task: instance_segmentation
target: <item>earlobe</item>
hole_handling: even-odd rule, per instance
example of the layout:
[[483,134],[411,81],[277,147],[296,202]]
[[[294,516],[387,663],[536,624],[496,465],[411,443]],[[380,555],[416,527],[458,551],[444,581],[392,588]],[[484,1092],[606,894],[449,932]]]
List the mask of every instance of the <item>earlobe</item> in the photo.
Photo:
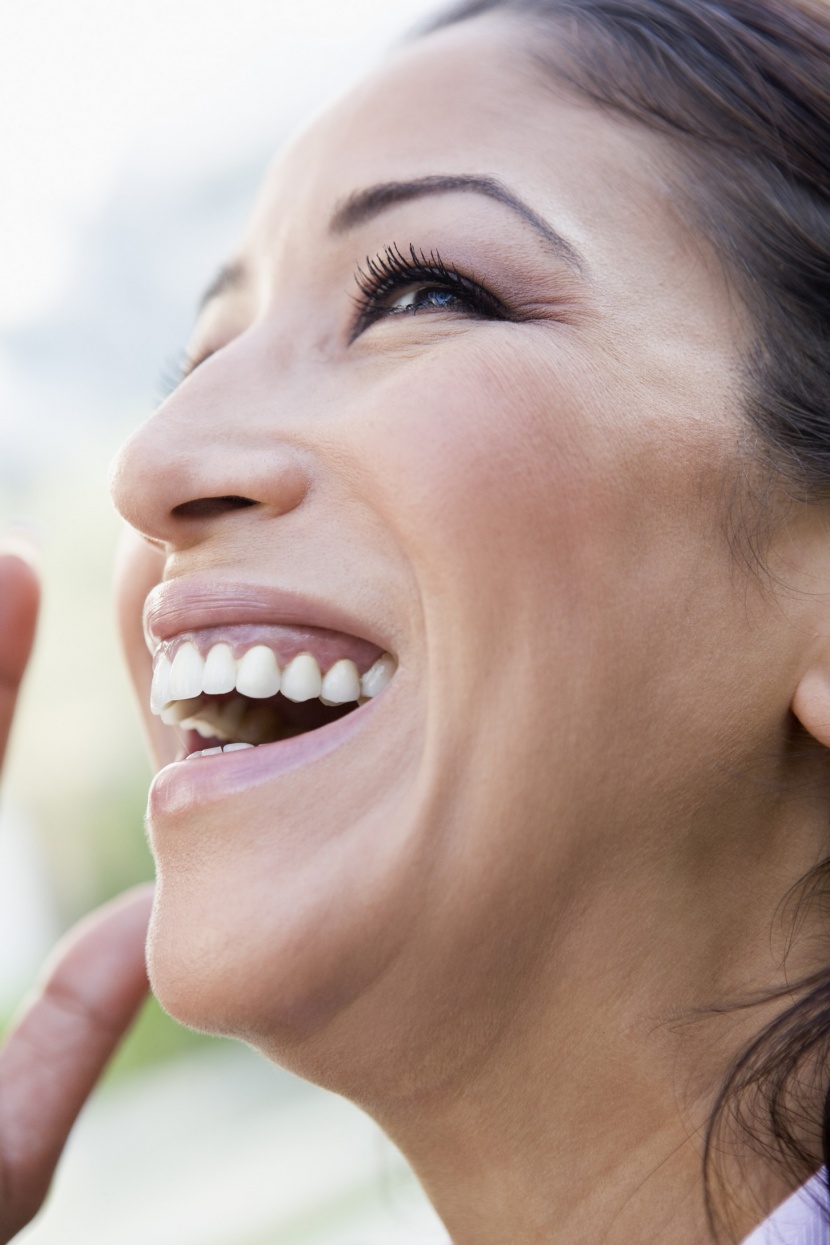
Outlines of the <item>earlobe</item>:
[[792,700],[792,711],[801,724],[815,739],[826,747],[830,748],[830,648],[823,655],[824,659],[815,662],[799,681]]

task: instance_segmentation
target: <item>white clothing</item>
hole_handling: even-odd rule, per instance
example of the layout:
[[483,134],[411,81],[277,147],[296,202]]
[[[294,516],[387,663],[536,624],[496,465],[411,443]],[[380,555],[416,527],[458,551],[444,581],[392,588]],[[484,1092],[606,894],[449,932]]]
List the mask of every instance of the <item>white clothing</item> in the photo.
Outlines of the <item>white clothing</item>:
[[[822,1169],[774,1211],[772,1215],[760,1225],[744,1240],[743,1245],[830,1245],[830,1198],[827,1187],[827,1171]],[[434,1237],[431,1242],[424,1241],[423,1245],[452,1245],[448,1240],[436,1241]]]
[[823,1168],[805,1185],[784,1202],[770,1217],[746,1238],[743,1245],[830,1245],[830,1222],[827,1215],[829,1204],[827,1185],[827,1172]]

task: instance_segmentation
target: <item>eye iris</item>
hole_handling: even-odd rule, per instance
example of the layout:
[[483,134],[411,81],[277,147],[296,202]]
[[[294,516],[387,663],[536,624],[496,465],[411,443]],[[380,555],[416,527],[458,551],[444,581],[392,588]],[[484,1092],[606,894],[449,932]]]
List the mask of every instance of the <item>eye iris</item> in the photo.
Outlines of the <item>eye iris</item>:
[[452,291],[436,287],[421,287],[400,296],[392,305],[391,312],[411,312],[422,309],[450,309],[457,305],[458,298]]

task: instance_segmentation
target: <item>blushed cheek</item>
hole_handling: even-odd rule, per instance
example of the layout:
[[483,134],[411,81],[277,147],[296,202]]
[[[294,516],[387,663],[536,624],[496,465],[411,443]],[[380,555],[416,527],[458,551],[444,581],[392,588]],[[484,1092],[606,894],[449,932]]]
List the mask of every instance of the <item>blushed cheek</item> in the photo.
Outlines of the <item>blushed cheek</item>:
[[488,358],[482,349],[465,360],[403,371],[399,387],[387,386],[374,405],[375,417],[367,420],[373,431],[371,454],[373,502],[413,560],[423,591],[469,592],[484,606],[490,593],[501,594],[511,581],[551,569],[551,561],[603,536],[621,483],[616,456],[574,389],[574,377],[558,378],[542,360],[512,355]]
[[548,338],[538,346],[490,348],[483,333],[481,348],[406,367],[376,397],[367,424],[373,427],[371,490],[373,502],[413,563],[422,595],[427,626],[452,658],[481,665],[495,658],[507,632],[578,663],[608,663],[626,644],[623,628],[631,629],[630,643],[639,650],[644,629],[652,625],[649,602],[663,596],[662,620],[671,613],[677,579],[702,556],[716,528],[722,434],[707,435],[684,409],[695,405],[695,394],[673,393],[668,384],[652,391],[616,370],[596,352],[589,361]]

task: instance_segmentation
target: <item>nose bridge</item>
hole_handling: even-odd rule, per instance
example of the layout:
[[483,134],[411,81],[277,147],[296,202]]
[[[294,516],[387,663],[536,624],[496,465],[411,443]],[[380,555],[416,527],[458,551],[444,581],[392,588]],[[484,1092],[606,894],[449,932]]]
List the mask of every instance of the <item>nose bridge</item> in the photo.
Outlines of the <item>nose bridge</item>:
[[284,367],[274,368],[273,350],[269,352],[268,378],[258,372],[249,352],[241,352],[231,372],[229,360],[208,359],[127,442],[118,455],[111,471],[111,490],[116,507],[129,524],[152,539],[174,545],[185,538],[193,539],[192,520],[213,521],[229,511],[255,505],[281,515],[301,504],[308,490],[313,469],[313,452],[300,438],[290,390],[294,371],[287,356]]

